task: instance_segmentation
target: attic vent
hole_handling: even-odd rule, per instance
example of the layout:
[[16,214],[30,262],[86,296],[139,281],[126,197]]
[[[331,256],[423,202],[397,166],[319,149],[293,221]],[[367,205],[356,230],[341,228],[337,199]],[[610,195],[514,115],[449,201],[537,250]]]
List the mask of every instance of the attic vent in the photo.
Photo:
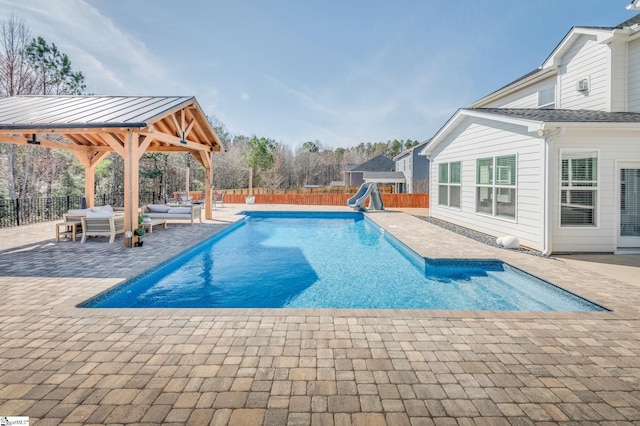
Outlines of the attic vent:
[[586,79],[582,79],[576,83],[576,90],[580,92],[584,92],[588,91],[588,80]]

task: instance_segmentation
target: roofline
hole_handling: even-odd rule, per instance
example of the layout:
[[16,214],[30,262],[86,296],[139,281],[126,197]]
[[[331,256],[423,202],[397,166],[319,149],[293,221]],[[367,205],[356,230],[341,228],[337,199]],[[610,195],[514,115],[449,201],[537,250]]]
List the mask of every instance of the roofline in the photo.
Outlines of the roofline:
[[118,128],[124,129],[135,128],[146,128],[149,124],[142,122],[137,122],[135,123],[83,123],[71,124],[69,123],[57,125],[53,124],[40,124],[18,125],[0,125],[0,130],[53,130],[78,129],[101,128],[107,128],[111,129]]
[[589,35],[596,36],[597,43],[602,43],[606,42],[617,32],[628,33],[628,30],[618,29],[611,27],[604,28],[586,27],[581,27],[577,26],[572,28],[559,43],[543,63],[540,68],[544,69],[560,65],[557,59],[560,56],[570,47],[574,39],[583,35]]
[[[603,43],[607,42],[613,37],[618,34],[629,34],[630,30],[610,27],[591,27],[577,26],[572,28],[558,44],[537,70],[525,75],[469,105],[470,108],[478,108],[490,102],[505,96],[530,85],[539,82],[557,72],[557,68],[559,64],[556,59],[564,53],[570,46],[576,37],[582,35],[594,35],[599,43]],[[639,5],[640,8],[640,0],[636,0]]]
[[640,129],[640,122],[584,121],[543,121],[512,117],[494,113],[477,111],[466,109],[459,109],[432,138],[431,142],[418,154],[428,156],[457,125],[464,119],[468,117],[473,117],[517,125],[526,127],[528,132],[533,133],[538,133],[537,137],[544,137],[538,132],[563,127],[563,128],[612,129]]
[[501,88],[487,95],[471,104],[468,108],[476,108],[481,107],[485,104],[522,89],[523,88],[536,83],[550,77],[553,74],[557,72],[556,68],[545,69],[539,68],[523,76]]
[[461,121],[467,117],[473,117],[487,119],[495,121],[499,121],[524,126],[535,131],[543,128],[544,122],[534,120],[530,120],[508,117],[497,114],[475,111],[467,109],[459,109],[432,138],[430,142],[418,155],[429,155],[440,143],[457,125]]
[[403,151],[398,154],[394,157],[391,159],[395,161],[399,159],[404,156],[408,155],[415,150],[420,148],[425,145],[431,140],[429,139],[425,140],[427,141],[422,142],[417,145]]

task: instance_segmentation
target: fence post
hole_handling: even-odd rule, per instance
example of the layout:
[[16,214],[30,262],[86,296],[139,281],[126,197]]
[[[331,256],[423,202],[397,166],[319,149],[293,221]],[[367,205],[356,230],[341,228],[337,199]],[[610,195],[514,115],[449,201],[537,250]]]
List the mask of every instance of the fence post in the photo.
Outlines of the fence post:
[[20,204],[18,198],[14,199],[14,210],[16,222],[17,227],[18,226],[20,226],[20,213],[19,215]]

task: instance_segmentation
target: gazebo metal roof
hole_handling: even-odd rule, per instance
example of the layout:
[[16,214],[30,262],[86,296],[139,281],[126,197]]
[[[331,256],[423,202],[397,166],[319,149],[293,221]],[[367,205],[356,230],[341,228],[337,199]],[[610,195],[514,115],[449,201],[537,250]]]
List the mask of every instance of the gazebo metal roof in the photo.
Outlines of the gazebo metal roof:
[[[88,147],[100,150],[110,146],[111,136],[106,136],[109,140],[99,136],[127,129],[138,129],[141,135],[151,136],[153,140],[145,151],[190,151],[194,150],[222,151],[223,147],[194,97],[180,96],[17,96],[0,100],[0,133],[10,134],[57,133],[63,134],[67,139],[80,147]],[[57,146],[61,148],[74,149],[69,147]]]

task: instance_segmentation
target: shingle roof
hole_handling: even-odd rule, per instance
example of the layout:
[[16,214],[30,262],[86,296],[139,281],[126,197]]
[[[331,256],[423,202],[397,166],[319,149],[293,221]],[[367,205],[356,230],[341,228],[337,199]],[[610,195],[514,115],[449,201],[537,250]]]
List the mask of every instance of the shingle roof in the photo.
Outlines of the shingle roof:
[[403,172],[364,172],[363,177],[365,179],[391,179],[393,180],[404,179],[405,177]]
[[612,112],[581,110],[547,109],[518,109],[496,108],[470,108],[469,111],[473,111],[482,112],[522,119],[546,122],[590,122],[635,123],[640,122],[640,113],[626,112]]
[[637,14],[637,15],[621,23],[614,28],[620,28],[629,27],[638,24],[640,24],[640,14]]
[[16,96],[0,100],[0,129],[38,129],[43,128],[124,127],[144,127],[156,117],[185,103],[195,98],[191,96]]
[[394,171],[395,167],[395,164],[393,160],[381,154],[373,158],[366,162],[361,164],[350,170],[352,172],[375,172]]

